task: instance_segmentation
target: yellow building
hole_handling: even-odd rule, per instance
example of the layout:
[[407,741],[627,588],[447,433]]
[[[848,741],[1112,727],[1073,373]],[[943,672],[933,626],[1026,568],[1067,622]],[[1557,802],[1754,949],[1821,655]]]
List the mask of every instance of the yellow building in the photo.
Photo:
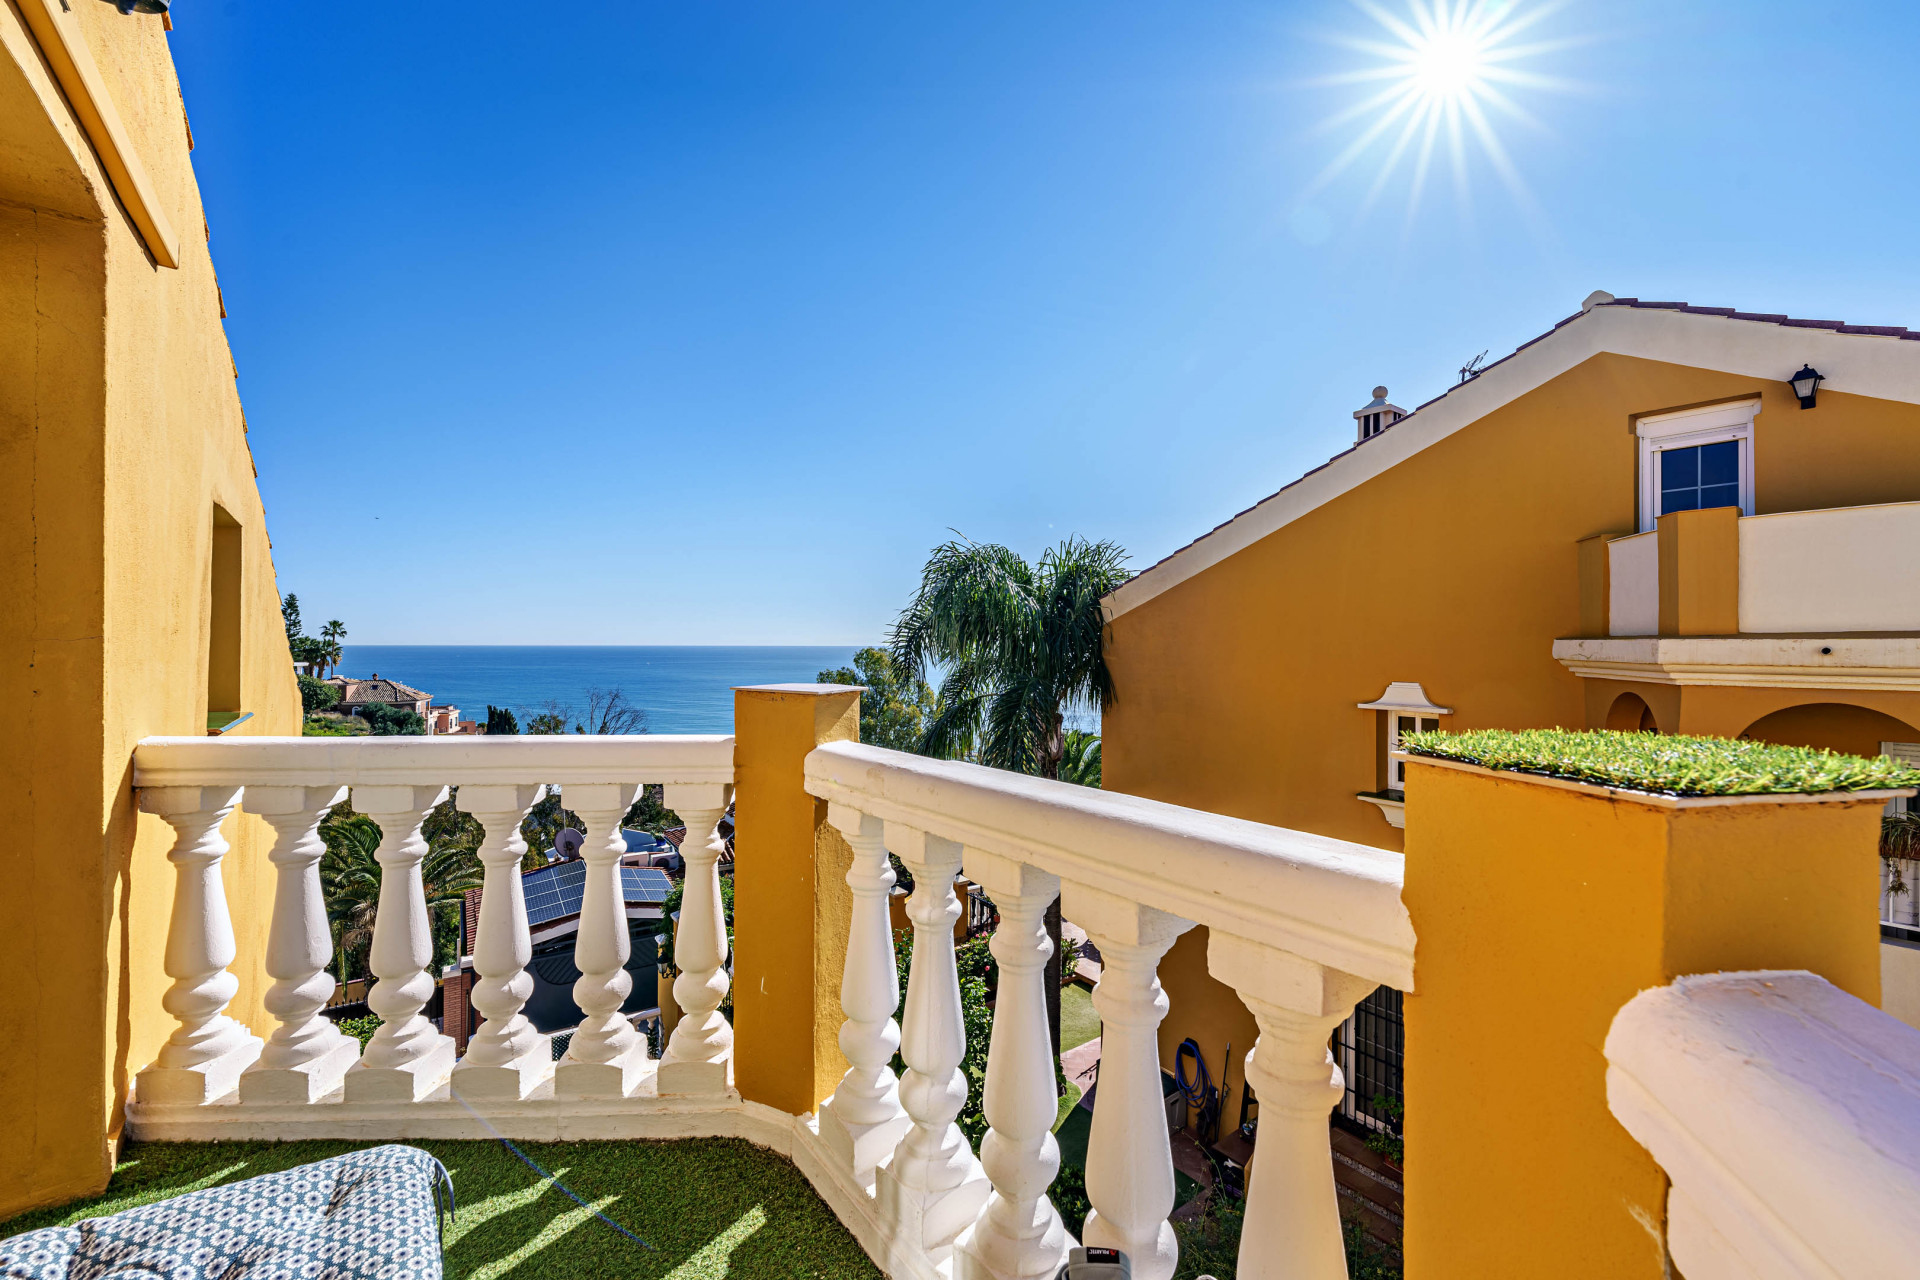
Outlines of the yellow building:
[[[198,190],[189,157],[192,142],[161,16],[123,15],[99,0],[23,0],[0,8],[0,496],[0,699],[14,717],[0,750],[8,894],[0,989],[0,1108],[0,1213],[96,1191],[106,1183],[130,1080],[175,1028],[158,1001],[168,985],[163,954],[176,874],[166,859],[173,833],[159,818],[137,814],[130,781],[133,744],[146,735],[200,733],[239,719],[235,734],[298,733],[299,703]],[[225,886],[243,955],[261,953],[273,898],[263,825],[256,817],[229,818]],[[263,1023],[264,977],[246,965],[230,1012]]]
[[[1402,849],[1402,765],[1389,755],[1400,731],[1427,728],[1608,727],[1753,738],[1867,754],[1920,754],[1920,333],[1595,295],[1550,331],[1408,414],[1379,390],[1355,415],[1355,446],[1142,573],[1109,597],[1109,655],[1119,699],[1105,717],[1104,768],[1108,788],[1391,849]],[[1162,971],[1174,1008],[1162,1032],[1163,1063],[1185,1036],[1197,1038],[1217,1076],[1226,1044],[1249,1045],[1254,1022],[1229,991],[1206,975],[1204,929],[1183,936]],[[1920,932],[1891,928],[1884,951],[1886,1008],[1920,1021]],[[1236,1116],[1240,1071],[1230,1067],[1226,1119]]]

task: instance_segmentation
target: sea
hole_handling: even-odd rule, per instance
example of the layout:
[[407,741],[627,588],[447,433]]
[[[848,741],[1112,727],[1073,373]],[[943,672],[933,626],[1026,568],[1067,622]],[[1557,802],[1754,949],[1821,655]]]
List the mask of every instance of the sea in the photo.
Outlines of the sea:
[[364,678],[377,674],[428,693],[435,704],[455,704],[463,718],[485,722],[488,704],[507,707],[523,722],[550,700],[584,711],[588,689],[619,690],[647,714],[647,733],[732,733],[734,686],[814,681],[821,671],[849,666],[856,647],[698,646],[401,646],[344,644],[338,674]]

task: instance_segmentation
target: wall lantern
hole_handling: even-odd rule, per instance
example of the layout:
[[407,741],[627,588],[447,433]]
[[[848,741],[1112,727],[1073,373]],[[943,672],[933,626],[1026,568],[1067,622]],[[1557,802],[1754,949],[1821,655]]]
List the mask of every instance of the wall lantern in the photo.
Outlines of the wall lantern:
[[110,0],[123,15],[142,14],[164,14],[168,12],[170,0]]
[[1824,378],[1809,365],[1803,365],[1803,368],[1790,379],[1790,383],[1802,409],[1810,409],[1815,407],[1817,387]]

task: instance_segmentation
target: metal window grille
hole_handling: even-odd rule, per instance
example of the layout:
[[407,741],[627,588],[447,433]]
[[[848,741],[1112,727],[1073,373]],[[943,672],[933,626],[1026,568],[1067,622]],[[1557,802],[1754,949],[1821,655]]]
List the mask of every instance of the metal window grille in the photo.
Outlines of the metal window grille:
[[968,917],[967,934],[971,938],[991,931],[998,923],[997,909],[979,886],[973,885],[968,888],[967,900],[968,906]]
[[1398,1121],[1374,1104],[1377,1096],[1403,1104],[1404,1019],[1401,992],[1382,985],[1357,1005],[1353,1015],[1338,1028],[1334,1037],[1335,1054],[1346,1086],[1338,1107],[1338,1115],[1367,1130],[1399,1132]]

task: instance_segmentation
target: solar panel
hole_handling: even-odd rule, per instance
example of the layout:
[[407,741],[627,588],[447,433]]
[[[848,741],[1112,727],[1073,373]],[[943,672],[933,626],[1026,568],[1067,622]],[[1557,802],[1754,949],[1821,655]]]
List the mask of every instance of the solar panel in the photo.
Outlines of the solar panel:
[[670,889],[670,880],[661,869],[647,867],[622,867],[622,873],[625,898],[628,905],[642,905],[657,906],[664,903]]
[[[547,923],[579,915],[584,894],[586,864],[580,860],[553,864],[522,875],[521,881],[530,927],[537,928]],[[658,906],[665,902],[671,884],[665,873],[656,868],[622,867],[621,872],[625,903],[630,906]]]

